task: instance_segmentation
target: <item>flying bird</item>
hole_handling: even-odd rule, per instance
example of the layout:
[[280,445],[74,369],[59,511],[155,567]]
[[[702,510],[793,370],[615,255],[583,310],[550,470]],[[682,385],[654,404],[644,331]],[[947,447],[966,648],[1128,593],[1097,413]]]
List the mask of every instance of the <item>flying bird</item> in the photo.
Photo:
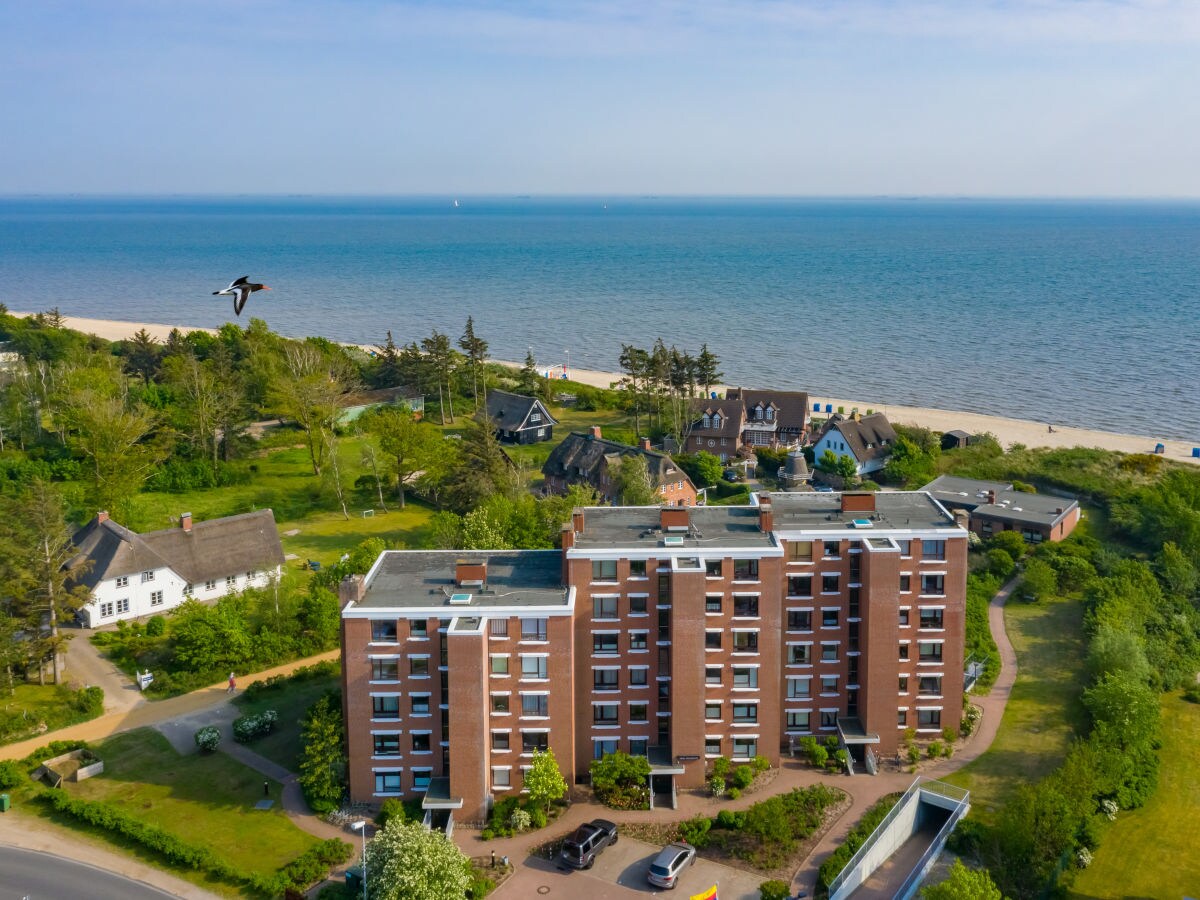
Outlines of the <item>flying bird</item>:
[[248,282],[248,276],[244,276],[232,282],[226,289],[213,292],[213,295],[232,295],[234,299],[234,314],[239,316],[251,293],[262,290],[272,290],[268,285]]

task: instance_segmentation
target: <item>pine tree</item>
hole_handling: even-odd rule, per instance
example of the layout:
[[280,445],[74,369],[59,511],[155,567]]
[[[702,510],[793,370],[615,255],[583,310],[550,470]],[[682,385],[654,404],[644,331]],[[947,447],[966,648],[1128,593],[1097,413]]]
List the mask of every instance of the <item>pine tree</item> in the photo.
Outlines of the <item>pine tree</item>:
[[725,376],[719,369],[719,360],[717,356],[709,351],[706,343],[704,343],[699,354],[696,358],[696,370],[695,375],[697,383],[704,388],[704,396],[708,396],[711,387],[719,382]]
[[483,394],[484,403],[486,407],[486,374],[483,366],[487,357],[488,343],[474,333],[473,318],[468,316],[464,333],[459,339],[458,345],[467,356],[471,373],[472,389],[476,413],[480,408],[480,395]]
[[401,376],[400,355],[393,339],[392,330],[387,330],[385,345],[376,348],[377,353],[375,361],[373,381],[376,387],[384,388],[396,386],[401,383]]
[[537,396],[540,391],[543,379],[537,369],[536,362],[531,349],[528,349],[523,367],[519,370],[517,378],[517,388],[519,393],[530,396]]
[[344,738],[344,727],[341,708],[335,694],[329,693],[319,699],[306,713],[302,721],[300,740],[302,751],[298,781],[308,804],[317,813],[329,812],[337,808],[344,790],[346,761],[343,748]]

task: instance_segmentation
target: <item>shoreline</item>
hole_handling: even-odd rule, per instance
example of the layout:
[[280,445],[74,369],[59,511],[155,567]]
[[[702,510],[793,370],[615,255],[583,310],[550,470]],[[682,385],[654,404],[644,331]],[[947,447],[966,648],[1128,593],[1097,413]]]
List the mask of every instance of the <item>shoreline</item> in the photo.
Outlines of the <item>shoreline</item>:
[[[1164,459],[1200,465],[1200,458],[1191,457],[1193,447],[1200,446],[1200,435],[1195,443],[1025,420],[995,415],[827,397],[809,394],[810,414],[812,404],[831,405],[835,410],[840,406],[849,411],[856,408],[863,412],[870,409],[884,413],[892,423],[924,427],[939,432],[960,429],[972,434],[987,432],[994,434],[1005,448],[1015,443],[1029,447],[1066,448],[1079,446],[1133,453],[1153,453],[1156,443],[1165,445]],[[142,328],[162,342],[174,328],[215,333],[215,329],[157,323],[130,322],[69,316],[63,317],[66,327],[113,341],[127,339]],[[605,389],[621,377],[617,374],[587,369],[571,369],[570,381]],[[522,363],[499,360],[489,361],[519,369]],[[33,313],[13,311],[13,316],[24,317]],[[366,350],[373,350],[375,345],[354,345]]]

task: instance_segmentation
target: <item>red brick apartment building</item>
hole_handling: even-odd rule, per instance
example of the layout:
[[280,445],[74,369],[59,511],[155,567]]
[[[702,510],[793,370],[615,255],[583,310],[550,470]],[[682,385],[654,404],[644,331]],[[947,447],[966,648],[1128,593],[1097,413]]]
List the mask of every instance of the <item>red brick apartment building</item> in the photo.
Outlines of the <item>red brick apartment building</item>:
[[344,697],[352,800],[378,804],[388,797],[424,796],[426,809],[451,811],[458,820],[481,821],[494,799],[518,790],[534,749],[552,747],[568,782],[585,782],[590,761],[614,750],[648,755],[656,795],[703,784],[710,758],[765,756],[774,764],[800,736],[836,736],[862,767],[869,755],[894,755],[909,727],[930,738],[961,721],[967,533],[927,493],[767,493],[756,506],[577,509],[563,531],[562,551],[387,551],[364,577],[348,578],[341,587]]

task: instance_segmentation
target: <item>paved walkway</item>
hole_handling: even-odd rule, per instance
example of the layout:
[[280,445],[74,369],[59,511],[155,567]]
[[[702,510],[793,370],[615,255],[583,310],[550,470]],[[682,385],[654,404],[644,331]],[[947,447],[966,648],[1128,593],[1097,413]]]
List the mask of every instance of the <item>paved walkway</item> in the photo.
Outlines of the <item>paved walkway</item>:
[[92,643],[91,636],[96,632],[91,629],[63,629],[63,633],[71,636],[67,652],[63,657],[67,681],[79,687],[98,686],[104,690],[104,709],[106,713],[119,713],[126,712],[147,702],[135,683],[102,654]]

